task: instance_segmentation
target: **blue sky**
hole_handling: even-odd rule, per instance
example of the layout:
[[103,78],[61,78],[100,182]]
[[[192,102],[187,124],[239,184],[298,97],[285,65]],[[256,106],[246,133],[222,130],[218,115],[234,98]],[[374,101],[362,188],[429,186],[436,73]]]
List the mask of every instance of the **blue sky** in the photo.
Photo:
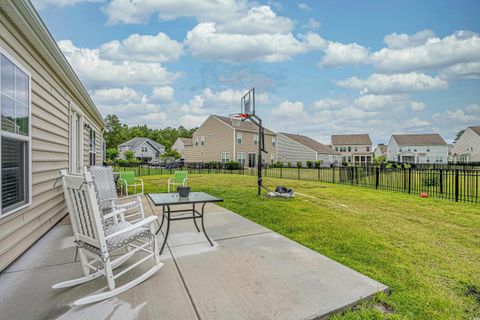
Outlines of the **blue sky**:
[[350,133],[370,133],[375,143],[388,142],[391,133],[440,132],[449,143],[458,130],[470,125],[480,125],[480,1],[269,1],[123,0],[35,0],[34,4],[62,50],[89,91],[103,115],[115,112],[122,121],[131,125],[144,123],[157,128],[182,125],[189,127],[198,126],[210,113],[227,115],[238,111],[240,95],[250,87],[256,86],[258,113],[270,129],[308,135],[326,144],[331,134]]

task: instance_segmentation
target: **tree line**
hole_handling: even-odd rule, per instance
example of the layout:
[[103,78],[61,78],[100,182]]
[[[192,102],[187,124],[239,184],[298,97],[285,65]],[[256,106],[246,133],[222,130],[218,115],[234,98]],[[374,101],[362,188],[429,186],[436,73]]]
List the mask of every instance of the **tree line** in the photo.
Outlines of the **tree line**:
[[150,128],[145,124],[143,125],[129,126],[120,122],[118,116],[109,114],[105,118],[106,125],[104,135],[104,140],[106,144],[107,152],[107,158],[113,160],[116,158],[118,145],[135,137],[141,137],[148,138],[165,146],[166,152],[166,156],[170,154],[175,155],[171,148],[178,137],[191,138],[196,128],[188,129],[182,126],[176,128],[168,127],[161,129],[154,129]]

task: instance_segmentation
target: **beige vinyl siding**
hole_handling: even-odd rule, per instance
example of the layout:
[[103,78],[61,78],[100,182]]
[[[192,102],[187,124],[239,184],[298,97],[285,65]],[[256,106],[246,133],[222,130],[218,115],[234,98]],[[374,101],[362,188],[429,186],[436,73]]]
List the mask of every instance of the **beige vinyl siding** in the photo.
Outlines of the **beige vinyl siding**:
[[[66,207],[60,182],[55,185],[59,174],[58,170],[69,168],[69,114],[70,104],[73,94],[68,93],[67,87],[47,65],[42,58],[4,14],[0,10],[0,47],[16,60],[16,62],[31,73],[31,133],[32,165],[31,169],[32,203],[26,208],[0,218],[0,272],[30,246],[63,217],[67,214]],[[90,123],[96,122],[85,111],[85,120]],[[97,147],[101,147],[100,132],[97,132]],[[97,156],[100,164],[101,152],[98,152]],[[75,104],[83,108],[79,102],[74,100]]]
[[[258,132],[247,131],[236,129],[235,137],[237,132],[242,133],[242,144],[238,144],[235,138],[235,156],[231,159],[237,161],[237,152],[245,152],[246,156],[246,165],[248,165],[248,153],[255,153],[258,157],[258,144],[256,145],[253,143],[254,135],[258,135]],[[265,134],[265,149],[268,153],[262,155],[264,161],[270,164],[271,160],[271,156],[273,155],[276,162],[277,157],[276,155],[277,151],[277,147],[273,147],[272,138],[276,136],[275,134]]]
[[[452,152],[454,159],[452,160],[460,162],[462,154],[467,158],[469,162],[476,162],[480,161],[480,136],[471,129],[467,128],[460,138],[457,141],[454,145]],[[473,151],[470,149],[473,148]]]
[[309,148],[280,133],[277,136],[277,141],[278,145],[277,150],[278,156],[278,160],[286,164],[290,162],[295,166],[297,161],[301,161],[305,165],[306,161],[316,161],[316,152]]
[[[221,161],[221,152],[230,152],[230,159],[232,160],[234,156],[233,140],[234,138],[234,129],[211,115],[195,132],[192,139],[192,146],[185,147],[185,162],[198,162]],[[205,144],[202,146],[200,142],[203,135],[205,138]],[[198,146],[195,146],[195,140],[198,136]]]

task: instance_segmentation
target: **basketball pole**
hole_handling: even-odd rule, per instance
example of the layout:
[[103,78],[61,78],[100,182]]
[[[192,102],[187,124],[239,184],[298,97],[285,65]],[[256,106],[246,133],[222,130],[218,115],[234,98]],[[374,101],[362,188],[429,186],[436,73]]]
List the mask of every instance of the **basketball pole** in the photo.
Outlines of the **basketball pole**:
[[262,119],[260,118],[255,114],[248,118],[251,122],[252,122],[257,126],[258,126],[259,131],[258,132],[259,138],[258,145],[259,143],[258,149],[258,153],[257,174],[258,179],[257,181],[258,189],[258,193],[259,197],[261,195],[262,185],[263,180],[262,173],[263,166],[262,159],[262,152],[268,153],[267,152],[264,147],[264,129],[262,123]]

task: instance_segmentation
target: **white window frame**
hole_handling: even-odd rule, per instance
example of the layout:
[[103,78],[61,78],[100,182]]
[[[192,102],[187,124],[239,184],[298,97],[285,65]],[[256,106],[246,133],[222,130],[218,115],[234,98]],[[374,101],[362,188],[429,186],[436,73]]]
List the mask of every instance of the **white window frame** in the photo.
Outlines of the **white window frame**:
[[[95,165],[97,164],[96,157],[96,138],[97,134],[95,129],[90,125],[89,128],[89,166]],[[93,152],[92,149],[92,142],[91,135],[93,132]],[[92,156],[93,154],[94,163],[92,164],[91,158],[92,160]]]
[[[83,168],[84,158],[83,160],[84,138],[84,115],[82,111],[74,103],[70,103],[69,133],[69,172],[74,174],[78,174],[82,172]],[[78,118],[78,127],[76,133],[72,131],[72,125],[75,114]],[[78,161],[78,167],[75,169],[73,168],[75,163],[74,162],[73,156],[76,156]],[[77,144],[78,150],[74,150],[75,144],[73,144],[73,139],[77,139]]]
[[148,152],[148,147],[146,146],[142,146],[141,148],[141,152],[144,153]]
[[246,152],[237,152],[237,162],[241,164],[243,166],[244,166],[246,159]]
[[253,143],[254,145],[258,145],[259,138],[258,134],[254,134],[253,137]]
[[199,139],[197,138],[199,137],[195,137],[194,140],[194,146],[198,146]]
[[205,145],[205,136],[201,136],[200,139],[200,143],[202,146]]
[[226,163],[230,161],[230,152],[222,152],[221,155],[221,161],[222,163]]
[[276,147],[276,136],[272,136],[272,147]]
[[243,134],[241,132],[237,132],[236,135],[236,143],[238,144],[242,144],[243,140]]
[[[25,175],[28,180],[26,184],[27,192],[25,203],[13,208],[7,212],[2,213],[3,208],[2,207],[1,198],[0,201],[0,220],[10,215],[31,205],[32,201],[32,138],[31,140],[32,133],[31,122],[32,124],[31,105],[32,88],[31,85],[31,73],[21,64],[14,58],[9,54],[0,46],[0,54],[3,55],[8,59],[18,68],[26,74],[28,78],[29,93],[28,104],[28,115],[29,119],[28,128],[28,136],[25,136],[13,133],[1,131],[0,127],[0,168],[1,168],[1,141],[3,136],[4,137],[23,141],[28,143],[27,149],[28,159],[27,161],[28,171]],[[1,169],[0,171],[0,181],[2,181],[1,173]]]

